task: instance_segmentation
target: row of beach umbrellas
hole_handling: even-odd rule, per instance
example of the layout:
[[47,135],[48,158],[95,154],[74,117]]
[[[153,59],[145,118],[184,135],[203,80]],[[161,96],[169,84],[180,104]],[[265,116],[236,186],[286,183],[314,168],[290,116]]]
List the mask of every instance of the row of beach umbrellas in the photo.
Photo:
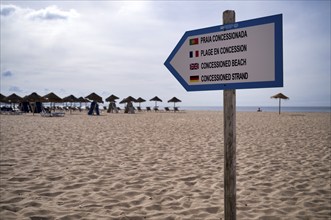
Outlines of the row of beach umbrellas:
[[[141,103],[146,101],[146,100],[140,97],[136,99],[131,96],[127,96],[129,97],[125,98],[119,102],[121,104],[130,102],[134,102],[139,103],[139,108]],[[162,100],[157,96],[156,96],[149,100],[151,101],[155,101],[155,107],[157,106],[157,102],[162,102]],[[175,103],[180,102],[182,101],[177,98],[178,97],[174,97],[167,101],[169,102],[173,102],[175,108]],[[117,99],[120,99],[117,97],[112,95],[106,99],[106,101],[113,102]]]
[[0,102],[7,103],[11,103],[30,102],[55,102],[53,103],[59,102],[57,103],[64,102],[89,102],[91,101],[86,98],[81,97],[79,98],[74,97],[76,96],[70,95],[66,97],[62,98],[61,98],[52,92],[44,96],[41,96],[39,95],[35,92],[34,92],[29,95],[22,97],[19,96],[14,93],[12,95],[8,96],[7,97],[1,94],[0,95]]
[[[102,97],[93,92],[89,95],[85,97],[86,98],[80,97],[78,98],[73,95],[70,95],[66,97],[62,98],[61,98],[54,93],[52,92],[44,96],[41,96],[34,92],[29,95],[22,97],[19,96],[14,93],[11,95],[7,97],[1,94],[0,95],[0,102],[7,103],[18,103],[26,101],[27,102],[48,102],[52,103],[71,102],[73,103],[76,102],[84,103],[94,101],[99,103],[103,103],[103,101]],[[139,103],[139,108],[141,103],[146,101],[146,100],[140,97],[136,99],[131,96],[129,96],[118,103],[120,103],[120,104],[124,103],[133,102]],[[115,102],[115,101],[120,98],[112,94],[108,98],[104,99],[108,102]],[[149,100],[151,101],[155,101],[155,106],[157,106],[157,102],[162,102],[162,100],[158,97],[156,96]],[[168,102],[173,102],[175,108],[175,103],[180,102],[182,101],[175,97],[171,98],[173,99],[168,100]]]
[[[63,98],[61,98],[52,92],[44,96],[41,96],[34,92],[29,95],[22,98],[14,93],[6,97],[0,93],[0,102],[5,103],[19,103],[24,101],[31,102],[48,102],[52,103],[67,102],[87,102],[94,101],[99,103],[103,103],[102,97],[93,92],[89,95],[84,98],[82,97],[76,98],[73,94]],[[139,108],[141,103],[147,101],[140,97],[136,99],[131,96],[127,96],[129,97],[123,99],[119,104],[130,102],[135,102],[139,103]],[[277,94],[270,97],[272,98],[279,99],[279,115],[281,111],[281,98],[286,100],[290,98],[281,93]],[[116,102],[114,101],[120,98],[112,94],[105,100],[108,102]],[[149,100],[151,101],[155,101],[155,107],[157,106],[157,102],[163,102],[159,97],[156,96]],[[173,102],[175,108],[175,103],[182,102],[178,98],[174,97],[167,102]]]

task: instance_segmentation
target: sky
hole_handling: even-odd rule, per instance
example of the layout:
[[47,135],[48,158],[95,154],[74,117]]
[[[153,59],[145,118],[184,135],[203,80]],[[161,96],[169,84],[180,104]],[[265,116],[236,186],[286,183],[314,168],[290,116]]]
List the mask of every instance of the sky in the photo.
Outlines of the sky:
[[330,106],[331,98],[330,59],[330,1],[160,1],[1,1],[1,72],[0,93],[7,96],[13,93],[23,96],[36,92],[42,96],[52,92],[63,98],[72,94],[77,97],[86,96],[94,92],[105,98],[113,94],[121,98],[132,96],[136,98],[141,97],[148,101],[142,105],[149,106],[151,97],[158,96],[164,101],[159,106],[171,105],[166,101],[175,96],[181,100],[180,106],[223,106],[223,90],[187,92],[167,68],[163,64],[186,31],[221,25],[223,10],[235,10],[237,22],[278,14],[283,14],[283,54],[284,86],[279,88],[240,89],[236,90],[236,106],[277,106],[279,101],[269,98],[273,95],[280,92],[291,98],[281,104],[285,106]]

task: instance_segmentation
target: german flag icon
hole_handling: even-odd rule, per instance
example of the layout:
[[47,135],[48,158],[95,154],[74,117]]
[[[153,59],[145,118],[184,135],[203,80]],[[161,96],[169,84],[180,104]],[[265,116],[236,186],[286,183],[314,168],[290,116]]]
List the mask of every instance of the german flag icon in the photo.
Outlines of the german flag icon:
[[200,80],[199,79],[199,75],[193,75],[195,76],[190,76],[190,80],[191,84],[193,82],[199,82]]

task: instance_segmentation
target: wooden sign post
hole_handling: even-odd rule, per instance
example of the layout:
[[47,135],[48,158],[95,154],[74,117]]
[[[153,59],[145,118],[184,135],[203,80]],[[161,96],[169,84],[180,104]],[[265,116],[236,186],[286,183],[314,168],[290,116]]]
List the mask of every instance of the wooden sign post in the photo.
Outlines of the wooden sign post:
[[[223,104],[224,112],[223,110],[224,118],[224,212],[225,220],[236,220],[236,89],[231,89],[229,90],[224,90],[223,95]],[[223,24],[235,23],[235,11],[228,10],[223,12]]]

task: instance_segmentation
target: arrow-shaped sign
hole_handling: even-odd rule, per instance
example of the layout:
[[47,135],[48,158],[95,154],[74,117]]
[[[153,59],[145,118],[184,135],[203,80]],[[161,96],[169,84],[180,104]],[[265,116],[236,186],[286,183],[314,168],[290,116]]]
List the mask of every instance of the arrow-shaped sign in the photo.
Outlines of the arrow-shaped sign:
[[283,87],[283,57],[282,34],[282,14],[234,23],[206,28],[186,32],[168,58],[164,64],[187,91],[219,90],[232,89]]

